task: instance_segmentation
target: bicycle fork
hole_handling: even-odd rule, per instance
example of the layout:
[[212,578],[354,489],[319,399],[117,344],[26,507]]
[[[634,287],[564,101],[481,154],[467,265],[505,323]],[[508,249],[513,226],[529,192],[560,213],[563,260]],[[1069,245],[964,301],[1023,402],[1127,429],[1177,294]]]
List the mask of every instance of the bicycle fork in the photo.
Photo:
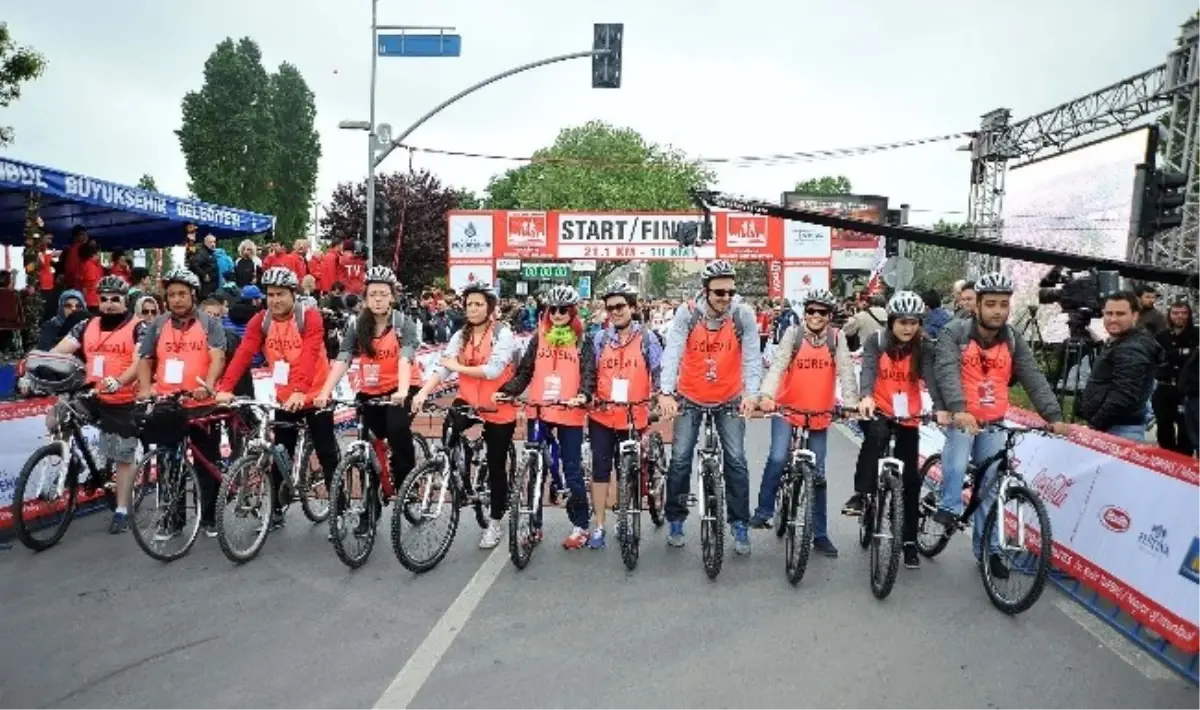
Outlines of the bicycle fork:
[[[881,457],[877,463],[877,482],[872,513],[877,519],[883,513],[880,508],[882,504],[881,493],[884,488],[883,483],[885,479],[895,476],[892,472],[903,472],[903,463],[892,455],[891,445],[889,445],[888,456]],[[886,530],[879,529],[884,526],[872,523],[872,532],[874,537],[882,539],[892,539],[891,526]],[[893,491],[893,495],[903,495],[901,490]]]
[[1012,551],[1025,551],[1026,533],[1025,524],[1022,507],[1018,507],[1015,514],[1016,534],[1016,545],[1006,545],[1007,514],[1005,510],[1008,499],[1008,490],[1019,484],[1012,478],[1004,474],[997,485],[995,506],[996,506],[997,521],[995,526],[996,542],[998,549]]

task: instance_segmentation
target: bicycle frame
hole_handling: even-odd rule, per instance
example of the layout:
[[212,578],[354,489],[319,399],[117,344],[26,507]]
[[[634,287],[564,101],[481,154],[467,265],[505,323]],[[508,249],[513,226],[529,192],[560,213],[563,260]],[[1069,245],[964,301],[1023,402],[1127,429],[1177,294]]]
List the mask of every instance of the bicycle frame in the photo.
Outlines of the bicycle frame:
[[[436,508],[422,515],[425,519],[437,519],[441,515],[449,495],[451,476],[457,476],[460,488],[464,490],[469,477],[470,458],[473,454],[473,441],[464,435],[465,430],[476,423],[477,418],[469,407],[462,405],[452,405],[439,410],[449,415],[443,430],[442,445],[439,450],[432,453],[433,457],[441,463],[442,473],[437,487],[439,498]],[[428,510],[433,486],[426,486],[422,492],[421,511]],[[454,414],[464,415],[473,421],[460,429],[454,425],[451,419]],[[434,414],[439,408],[427,408],[425,413]],[[472,490],[472,495],[478,495],[477,491]]]
[[996,495],[994,503],[998,511],[998,522],[996,526],[996,542],[999,549],[1012,551],[1025,549],[1026,541],[1026,533],[1023,509],[1018,508],[1016,515],[1017,542],[1015,546],[1005,545],[1003,512],[1007,503],[1009,489],[1016,486],[1024,486],[1025,482],[1023,478],[1011,465],[1011,454],[1016,445],[1018,437],[1035,430],[1009,426],[999,422],[995,422],[983,428],[987,430],[1004,432],[1005,444],[1001,449],[975,467],[978,473],[971,482],[971,499],[959,520],[966,522],[982,503],[981,489],[986,472],[994,463],[997,467],[994,480],[988,488],[994,490]]

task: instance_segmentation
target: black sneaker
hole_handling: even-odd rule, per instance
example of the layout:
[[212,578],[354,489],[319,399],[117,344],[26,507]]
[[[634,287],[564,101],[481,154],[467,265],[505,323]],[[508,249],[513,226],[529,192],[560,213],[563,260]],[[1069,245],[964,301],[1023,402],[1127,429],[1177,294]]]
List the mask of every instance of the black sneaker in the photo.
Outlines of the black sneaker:
[[128,521],[126,513],[114,513],[110,521],[108,532],[113,535],[125,533],[128,529]]
[[948,510],[944,509],[940,509],[933,515],[933,522],[949,530],[958,527],[959,516]]
[[270,528],[272,531],[280,529],[284,527],[286,523],[285,515],[282,510],[277,510],[272,513],[270,520]]
[[768,518],[763,518],[756,515],[751,518],[748,524],[751,529],[772,529],[772,521]]
[[996,553],[991,553],[988,558],[988,564],[990,569],[990,573],[993,578],[997,580],[1007,580],[1009,577],[1009,571],[1006,565],[1000,555]]
[[839,553],[838,549],[834,545],[828,537],[821,537],[813,539],[813,548],[821,554],[827,557],[834,558],[838,557]]
[[915,543],[904,543],[903,548],[903,561],[905,569],[919,569],[920,565],[920,557]]
[[860,493],[856,493],[847,500],[842,509],[842,514],[848,516],[857,517],[862,515],[865,505],[865,496]]

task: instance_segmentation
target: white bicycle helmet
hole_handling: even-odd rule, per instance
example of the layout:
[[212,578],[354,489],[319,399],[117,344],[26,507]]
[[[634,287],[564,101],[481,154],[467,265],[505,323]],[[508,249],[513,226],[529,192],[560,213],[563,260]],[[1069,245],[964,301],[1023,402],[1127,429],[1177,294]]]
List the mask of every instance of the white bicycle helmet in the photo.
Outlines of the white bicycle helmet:
[[295,273],[286,267],[277,266],[268,269],[264,272],[259,282],[263,288],[271,287],[286,288],[293,291],[299,290],[299,281]]
[[736,270],[733,264],[725,260],[715,260],[706,264],[701,273],[701,280],[703,285],[707,286],[710,281],[716,278],[736,278]]
[[819,304],[831,309],[835,308],[837,303],[836,296],[828,290],[823,288],[816,288],[808,291],[802,299],[802,306],[806,306],[811,303]]
[[389,268],[385,266],[372,266],[366,273],[364,284],[367,285],[374,283],[378,283],[385,284],[393,288],[397,286],[397,280],[393,271]]
[[490,305],[494,305],[497,301],[497,297],[495,292],[489,284],[479,281],[470,281],[460,290],[465,304],[466,299],[470,294],[474,293],[483,294]]
[[888,302],[886,310],[889,317],[904,318],[921,318],[925,312],[925,307],[923,301],[919,295],[911,291],[898,291]]
[[1013,284],[1009,278],[998,272],[993,272],[983,276],[975,282],[975,291],[978,296],[982,296],[986,294],[996,294],[1011,295],[1014,290]]
[[574,306],[578,301],[578,295],[576,291],[572,286],[565,284],[559,284],[550,288],[544,297],[544,301],[547,306],[556,307]]
[[102,277],[97,285],[97,294],[113,294],[122,296],[126,296],[129,291],[129,285],[122,277],[114,275],[110,275]]
[[638,295],[638,291],[631,285],[627,282],[622,280],[617,280],[608,284],[607,288],[603,292],[601,297],[605,300],[613,296],[624,296],[629,303],[636,302]]
[[184,268],[175,268],[165,274],[162,278],[162,284],[164,288],[173,283],[177,283],[189,286],[192,289],[198,291],[200,287],[200,282],[197,276],[191,270]]

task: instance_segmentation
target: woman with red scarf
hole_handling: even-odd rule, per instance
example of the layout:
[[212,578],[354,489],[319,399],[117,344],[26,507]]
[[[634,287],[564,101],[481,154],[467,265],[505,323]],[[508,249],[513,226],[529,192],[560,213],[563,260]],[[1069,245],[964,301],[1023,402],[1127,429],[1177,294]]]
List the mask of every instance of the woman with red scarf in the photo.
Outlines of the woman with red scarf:
[[[515,398],[528,389],[527,401],[532,404],[554,405],[560,403],[567,406],[547,406],[541,410],[529,412],[529,437],[533,434],[535,423],[533,416],[540,416],[543,439],[553,427],[560,446],[562,465],[570,495],[566,512],[574,528],[562,544],[565,549],[579,549],[587,545],[590,514],[582,467],[583,428],[586,422],[586,412],[579,407],[587,401],[581,390],[583,368],[594,361],[589,339],[583,338],[583,325],[577,311],[578,295],[570,285],[557,285],[550,289],[544,300],[546,308],[538,327],[513,377],[500,388],[493,399]],[[539,510],[533,534],[536,541],[541,539],[541,516]]]

